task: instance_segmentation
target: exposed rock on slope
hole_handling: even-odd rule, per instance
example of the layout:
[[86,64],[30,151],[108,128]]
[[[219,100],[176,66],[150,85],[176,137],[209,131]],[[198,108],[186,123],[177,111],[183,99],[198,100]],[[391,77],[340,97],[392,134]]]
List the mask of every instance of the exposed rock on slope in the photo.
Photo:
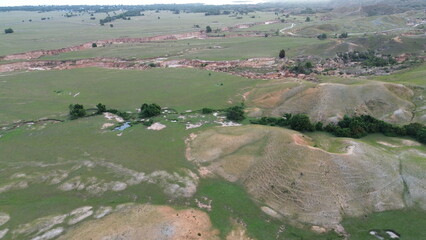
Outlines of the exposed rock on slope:
[[[321,149],[310,146],[308,138],[290,130],[261,126],[245,126],[229,128],[217,128],[200,133],[196,138],[189,142],[187,158],[200,166],[203,170],[212,172],[230,181],[239,181],[243,183],[250,194],[256,199],[262,202],[280,214],[296,221],[318,225],[330,228],[336,228],[344,215],[357,216],[374,212],[401,208],[424,201],[425,195],[424,186],[426,185],[425,166],[414,162],[401,161],[399,156],[382,148],[374,147],[358,141],[340,139],[335,141],[342,141],[346,148],[345,153],[331,153]],[[418,152],[413,154],[426,154]]]

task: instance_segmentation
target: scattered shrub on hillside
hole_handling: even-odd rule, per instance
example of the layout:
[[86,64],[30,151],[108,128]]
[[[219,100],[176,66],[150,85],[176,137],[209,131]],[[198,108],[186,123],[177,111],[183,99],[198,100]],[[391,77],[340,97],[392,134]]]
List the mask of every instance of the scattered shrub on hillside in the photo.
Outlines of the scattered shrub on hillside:
[[227,109],[226,110],[226,118],[231,121],[234,121],[239,122],[245,119],[244,112],[244,107],[242,106],[233,106],[235,107],[231,107]]
[[350,62],[360,62],[364,65],[367,66],[382,67],[384,66],[396,64],[396,60],[392,57],[388,55],[383,56],[378,54],[373,50],[370,50],[362,52],[354,51],[341,53],[337,53],[337,56],[342,59],[345,63]]
[[305,20],[305,22],[310,22],[311,21],[310,17],[307,17]]
[[140,111],[140,117],[144,118],[148,118],[160,115],[161,113],[161,107],[158,105],[154,103],[150,104],[145,103],[141,106]]
[[96,48],[97,47],[97,43],[92,43],[92,48]]
[[308,74],[312,73],[312,70],[313,66],[312,62],[308,62],[302,63],[303,62],[299,62],[295,65],[291,66],[287,67],[288,66],[283,66],[283,70],[287,70],[292,73],[297,74]]
[[8,28],[4,30],[5,34],[15,33],[14,32],[14,30],[12,28]]
[[69,110],[70,119],[75,119],[83,117],[86,115],[86,112],[83,105],[79,104],[70,104],[69,107],[70,112]]

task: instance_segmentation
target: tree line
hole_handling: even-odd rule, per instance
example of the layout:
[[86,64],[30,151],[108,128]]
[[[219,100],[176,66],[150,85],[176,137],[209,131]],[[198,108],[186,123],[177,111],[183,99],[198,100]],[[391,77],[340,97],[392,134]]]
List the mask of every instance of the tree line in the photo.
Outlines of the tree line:
[[259,119],[251,120],[249,121],[253,124],[267,125],[272,126],[289,127],[294,130],[299,131],[325,131],[330,133],[337,137],[361,138],[370,134],[377,133],[381,133],[386,136],[397,137],[409,136],[414,138],[420,142],[426,144],[426,126],[420,123],[412,123],[402,126],[391,124],[368,115],[364,115],[351,117],[345,115],[343,119],[336,124],[332,122],[324,127],[322,122],[312,123],[307,115],[303,114],[284,114],[283,117],[263,117]]

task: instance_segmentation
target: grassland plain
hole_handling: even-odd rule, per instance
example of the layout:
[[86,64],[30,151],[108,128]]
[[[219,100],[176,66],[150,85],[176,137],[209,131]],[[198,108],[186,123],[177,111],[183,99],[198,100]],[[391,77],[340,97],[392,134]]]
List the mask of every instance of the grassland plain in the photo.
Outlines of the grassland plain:
[[[71,52],[50,56],[43,57],[40,59],[58,59],[62,60],[71,59],[77,59],[95,57],[110,57],[133,58],[144,58],[167,57],[174,59],[180,59],[184,58],[189,59],[216,60],[228,60],[243,59],[259,57],[277,57],[277,49],[285,49],[288,57],[293,57],[305,52],[304,49],[308,46],[314,46],[328,43],[328,41],[320,41],[316,39],[308,38],[260,37],[235,37],[237,38],[203,39],[205,40],[192,39],[176,41],[169,41],[152,43],[112,45],[104,47],[100,47],[77,52]],[[245,51],[250,48],[253,51]]]
[[229,101],[237,105],[243,98],[237,94],[242,93],[244,88],[252,86],[260,81],[233,76],[228,74],[211,72],[193,69],[152,69],[147,71],[115,70],[88,68],[63,71],[49,71],[23,72],[1,77],[0,86],[0,104],[2,111],[0,115],[0,123],[4,124],[19,120],[35,120],[46,117],[51,118],[66,118],[68,105],[72,103],[84,104],[87,108],[93,107],[100,102],[112,108],[135,112],[143,102],[154,102],[166,107],[175,108],[179,111],[200,109],[204,107],[221,108],[232,105]]
[[[0,35],[0,56],[15,53],[43,49],[54,49],[77,45],[87,42],[98,40],[125,37],[142,37],[194,31],[203,30],[208,24],[214,29],[243,23],[268,21],[275,18],[274,12],[257,12],[253,14],[258,17],[254,19],[247,17],[239,19],[225,15],[211,16],[205,16],[201,13],[188,13],[174,14],[168,11],[162,11],[158,13],[151,11],[144,12],[145,16],[132,17],[131,20],[117,20],[111,23],[115,27],[109,27],[109,23],[101,27],[98,20],[106,17],[106,13],[94,13],[95,20],[90,20],[91,15],[87,14],[68,18],[63,16],[66,12],[45,12],[41,13],[33,12],[0,12],[0,26],[3,28],[14,28],[15,34]],[[200,29],[194,27],[194,25],[199,25]],[[40,19],[50,17],[44,21]]]
[[[170,205],[177,209],[167,212],[173,215],[189,207],[205,211],[218,235],[223,239],[239,229],[249,237],[259,239],[342,239],[332,231],[322,234],[311,232],[312,225],[336,228],[340,222],[352,239],[368,239],[370,229],[393,229],[406,240],[422,238],[423,217],[426,200],[424,195],[425,147],[409,138],[390,138],[377,134],[358,140],[336,138],[322,132],[302,134],[286,129],[258,126],[245,126],[225,128],[214,127],[209,123],[197,128],[186,129],[188,123],[195,124],[214,117],[197,114],[192,120],[187,113],[170,116],[177,119],[181,116],[189,118],[175,123],[161,115],[153,119],[167,127],[160,131],[147,130],[141,123],[123,131],[113,131],[116,121],[97,116],[62,122],[28,123],[10,131],[0,130],[0,217],[10,216],[10,220],[0,226],[0,233],[8,231],[3,239],[42,239],[47,234],[78,232],[95,225],[85,225],[87,220],[96,225],[100,216],[109,214],[117,225],[122,224],[122,209],[134,204]],[[56,71],[11,72],[0,76],[0,126],[23,120],[47,118],[67,119],[69,103],[80,103],[89,108],[100,102],[111,108],[134,112],[145,102],[154,102],[181,112],[209,107],[222,108],[238,104],[247,96],[250,110],[264,108],[267,116],[277,106],[297,111],[322,101],[328,113],[340,108],[342,115],[351,109],[356,95],[389,100],[388,105],[399,107],[414,106],[417,115],[424,111],[424,65],[392,75],[362,79],[354,78],[320,77],[320,83],[294,79],[262,81],[243,78],[226,74],[193,69],[153,69],[145,71],[98,69],[92,68]],[[259,57],[275,57],[280,49],[286,49],[288,58],[303,54],[329,56],[340,50],[373,48],[385,41],[391,53],[422,50],[422,38],[402,37],[402,44],[394,45],[388,36],[372,38],[357,36],[392,29],[407,30],[403,15],[367,17],[349,16],[342,18],[333,12],[330,20],[321,21],[322,14],[311,16],[312,22],[305,22],[306,15],[286,17],[286,22],[238,29],[237,33],[271,33],[294,22],[297,27],[287,30],[307,37],[285,37],[279,36],[170,41],[152,43],[115,45],[45,57],[44,59],[74,59],[94,57],[149,58],[162,57],[216,60],[226,60]],[[175,14],[163,12],[144,12],[145,16],[134,17],[129,21],[118,20],[113,22],[114,27],[100,26],[98,21],[107,14],[94,14],[95,20],[88,14],[67,18],[63,16],[64,12],[0,12],[0,26],[14,28],[15,34],[0,35],[0,55],[44,48],[59,48],[101,39],[149,36],[203,30],[208,24],[214,29],[243,23],[268,21],[278,17],[272,12],[255,12],[241,18],[187,13]],[[345,40],[336,39],[321,41],[315,38],[318,33],[336,34],[344,31],[356,34]],[[205,178],[201,168],[206,168],[212,172]],[[161,226],[160,232],[168,234],[169,228]],[[332,90],[327,94],[317,94],[325,88]],[[192,144],[187,138],[198,134]],[[190,162],[186,158],[192,154],[197,157]],[[416,221],[409,226],[405,221]]]

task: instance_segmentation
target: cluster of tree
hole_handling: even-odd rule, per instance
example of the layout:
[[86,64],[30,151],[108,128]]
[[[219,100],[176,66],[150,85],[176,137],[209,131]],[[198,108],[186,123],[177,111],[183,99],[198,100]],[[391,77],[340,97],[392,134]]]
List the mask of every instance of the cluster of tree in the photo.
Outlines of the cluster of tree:
[[70,104],[69,107],[69,111],[70,119],[77,119],[85,116],[86,114],[86,110],[85,110],[83,105],[79,104]]
[[303,62],[299,62],[295,65],[289,66],[283,66],[283,70],[287,70],[292,73],[297,74],[309,74],[313,72],[313,66],[312,62],[308,61],[309,62],[301,63]]
[[277,126],[284,127],[289,126],[291,129],[299,131],[314,131],[317,127],[311,123],[309,118],[307,115],[303,114],[298,114],[294,115],[290,114],[284,114],[283,117],[278,118],[276,117],[263,117],[259,119],[251,120],[250,119],[250,123],[255,124],[265,125],[272,126]]
[[368,115],[364,115],[352,117],[346,116],[340,121],[336,124],[331,124],[327,125],[324,129],[325,131],[330,132],[336,136],[341,137],[361,138],[371,133],[381,133],[385,135],[394,137],[399,136],[410,136],[418,140],[419,142],[426,143],[426,126],[419,123],[411,123],[407,125],[401,126],[388,123]]
[[240,106],[236,106],[230,107],[225,110],[227,120],[234,121],[239,122],[245,119],[244,110],[244,106],[242,105]]
[[285,114],[281,118],[274,117],[263,117],[259,119],[251,120],[249,121],[253,124],[257,124],[284,127],[289,126],[291,129],[299,131],[324,131],[329,132],[338,137],[360,138],[373,133],[381,133],[385,135],[394,137],[399,136],[410,136],[422,143],[426,143],[426,126],[419,123],[412,123],[402,126],[391,124],[368,115],[356,116],[352,117],[346,116],[336,124],[331,123],[324,127],[322,122],[312,123],[307,115],[303,114],[298,114],[294,115],[290,114]]
[[327,39],[327,35],[324,33],[320,34],[316,37],[321,40]]
[[369,51],[357,52],[359,51],[354,51],[341,53],[337,53],[337,56],[343,60],[345,62],[361,62],[363,65],[373,67],[371,66],[378,67],[384,67],[382,66],[392,65],[397,63],[395,59],[390,55],[379,55],[373,50],[367,50]]
[[131,20],[130,19],[130,17],[135,16],[140,16],[144,14],[141,14],[141,12],[142,10],[138,9],[140,10],[130,10],[120,14],[113,16],[109,16],[109,15],[105,18],[104,19],[100,19],[100,24],[103,25],[106,23],[111,22],[117,19]]
[[11,28],[8,28],[4,30],[5,34],[9,34],[14,32],[15,31]]
[[141,106],[140,111],[140,117],[143,118],[148,118],[160,115],[161,113],[161,107],[157,104],[154,103],[150,104],[145,103]]

